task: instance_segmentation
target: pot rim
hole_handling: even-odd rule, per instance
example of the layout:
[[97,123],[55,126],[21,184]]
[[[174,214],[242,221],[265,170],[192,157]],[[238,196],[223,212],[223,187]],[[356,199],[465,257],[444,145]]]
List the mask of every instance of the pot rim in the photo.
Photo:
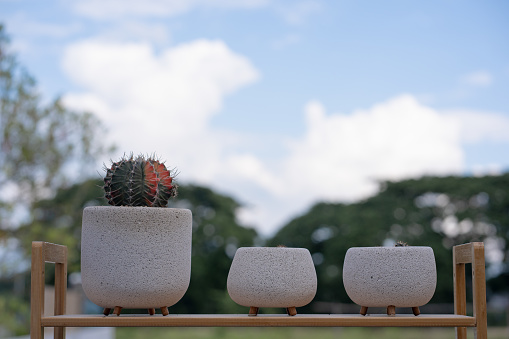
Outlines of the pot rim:
[[430,246],[387,246],[373,246],[369,247],[351,247],[348,249],[375,249],[394,250],[406,249],[417,248],[433,248]]
[[139,206],[88,206],[84,208],[84,210],[91,209],[122,209],[137,210],[146,209],[165,210],[190,210],[189,208],[185,208],[165,207],[159,207]]
[[306,248],[300,247],[290,247],[264,246],[243,246],[245,247],[240,247],[236,250],[244,249],[249,250],[305,250],[310,251]]

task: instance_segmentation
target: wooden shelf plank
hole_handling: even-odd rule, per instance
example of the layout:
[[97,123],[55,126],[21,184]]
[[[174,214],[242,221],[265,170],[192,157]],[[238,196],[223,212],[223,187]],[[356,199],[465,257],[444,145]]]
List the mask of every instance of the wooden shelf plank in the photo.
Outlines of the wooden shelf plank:
[[377,327],[476,327],[476,321],[474,317],[457,315],[436,315],[422,314],[418,316],[410,315],[402,315],[390,316],[379,314],[362,316],[358,314],[298,314],[292,317],[286,315],[274,314],[270,315],[265,314],[254,317],[244,314],[240,315],[224,314],[208,315],[204,314],[186,315],[170,315],[166,316],[158,315],[122,315],[118,316],[90,315],[77,315],[47,316],[42,318],[42,326],[47,327],[170,327],[294,327],[356,327],[360,326]]

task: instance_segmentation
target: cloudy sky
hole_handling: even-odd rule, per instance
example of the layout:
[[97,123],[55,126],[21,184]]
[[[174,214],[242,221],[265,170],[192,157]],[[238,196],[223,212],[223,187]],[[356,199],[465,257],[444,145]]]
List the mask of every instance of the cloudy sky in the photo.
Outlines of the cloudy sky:
[[451,174],[470,175],[496,174],[509,170],[509,3],[505,1],[379,1],[163,0],[60,0],[48,1],[0,0],[0,22],[4,23],[18,58],[36,79],[46,100],[61,95],[70,108],[93,111],[109,130],[104,140],[118,145],[116,157],[125,152],[156,153],[179,170],[179,182],[203,184],[235,198],[245,206],[238,217],[267,236],[318,201],[352,202],[376,194],[378,181]]

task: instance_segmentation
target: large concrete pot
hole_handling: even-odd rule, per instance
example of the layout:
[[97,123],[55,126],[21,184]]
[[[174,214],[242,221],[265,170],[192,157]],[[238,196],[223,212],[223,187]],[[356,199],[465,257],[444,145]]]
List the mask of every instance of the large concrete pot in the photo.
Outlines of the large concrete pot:
[[401,247],[362,247],[350,248],[346,254],[343,269],[343,280],[346,291],[351,300],[362,307],[361,314],[365,315],[368,307],[387,307],[387,312],[390,316],[395,314],[395,307],[411,307],[415,315],[419,314],[418,307],[427,304],[433,295],[436,287],[436,268],[433,250],[429,247],[411,246]]
[[190,281],[191,263],[192,217],[191,210],[183,209],[144,207],[101,207],[86,207],[83,214],[81,260],[82,286],[87,297],[94,303],[106,309],[104,314],[109,314],[111,308],[115,307],[115,313],[119,316],[121,308],[147,308],[152,315],[156,308],[161,308],[164,315],[168,314],[167,307],[175,304],[181,299],[187,290]]
[[304,248],[266,247],[242,247],[237,250],[228,275],[227,284],[228,292],[233,301],[240,305],[250,307],[249,315],[256,316],[260,307],[278,307],[286,308],[288,315],[296,315],[296,307],[300,307],[310,303],[316,294],[317,284],[317,278],[313,262],[309,251]]

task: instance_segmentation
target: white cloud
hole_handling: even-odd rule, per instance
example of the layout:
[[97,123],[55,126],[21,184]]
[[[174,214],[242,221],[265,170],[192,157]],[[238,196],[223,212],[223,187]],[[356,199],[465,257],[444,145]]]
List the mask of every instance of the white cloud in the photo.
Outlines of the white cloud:
[[71,5],[78,14],[96,19],[107,19],[109,20],[117,18],[138,17],[164,17],[173,16],[185,13],[198,8],[254,8],[264,6],[268,0],[169,0],[146,0],[142,1],[132,0],[80,0],[71,2]]
[[221,170],[222,146],[231,142],[231,136],[207,129],[210,118],[220,110],[225,96],[242,87],[257,80],[260,75],[246,58],[233,52],[221,41],[200,40],[167,49],[156,55],[150,45],[141,43],[133,44],[121,44],[90,40],[68,46],[64,55],[63,66],[70,78],[84,89],[81,93],[71,93],[64,98],[67,105],[77,109],[88,109],[97,114],[110,131],[104,141],[113,141],[119,145],[119,152],[151,153],[155,152],[168,161],[169,166],[178,166],[184,179],[191,178],[200,182],[211,182]]
[[306,108],[308,130],[303,138],[294,142],[291,155],[285,162],[285,178],[291,182],[287,186],[292,188],[290,195],[307,195],[311,197],[334,200],[353,200],[372,194],[376,188],[376,181],[386,179],[396,180],[429,174],[440,175],[461,172],[463,164],[463,154],[460,145],[459,128],[453,120],[427,107],[421,105],[411,95],[402,95],[386,102],[375,105],[368,110],[358,110],[349,115],[339,114],[326,115],[323,107],[317,102],[310,103]]
[[486,87],[492,84],[493,80],[492,76],[489,72],[481,70],[482,71],[476,71],[468,74],[463,77],[462,80],[463,83],[468,85],[482,87]]
[[[257,166],[269,170],[268,174],[260,170],[261,177],[270,177],[270,185],[263,184],[264,188],[270,191],[270,197],[252,208],[257,214],[244,213],[243,217],[253,223],[265,215],[267,219],[260,227],[266,234],[272,232],[274,225],[280,225],[317,201],[350,202],[376,194],[379,180],[399,180],[419,177],[423,175],[439,175],[460,174],[466,171],[463,146],[467,143],[478,143],[491,140],[508,142],[509,118],[501,114],[469,111],[438,111],[422,104],[411,95],[401,95],[384,102],[376,104],[366,110],[358,110],[348,114],[327,114],[322,104],[316,101],[308,103],[305,110],[307,128],[305,134],[291,142],[289,152],[278,166]],[[500,165],[490,164],[486,166],[471,168],[474,174],[500,173]],[[265,206],[262,214],[259,205]]]
[[279,226],[318,201],[352,202],[376,193],[379,180],[397,180],[425,175],[437,175],[458,174],[463,170],[464,164],[458,119],[439,112],[421,104],[411,95],[402,95],[373,106],[366,110],[359,110],[349,114],[327,114],[322,104],[316,100],[307,104],[305,111],[307,129],[304,135],[291,141],[288,154],[278,164],[260,163],[261,159],[244,158],[241,163],[251,171],[245,172],[251,181],[258,182],[266,194],[249,192],[245,193],[246,200],[253,203],[240,215],[245,222],[258,225],[258,229],[267,234],[273,232],[275,226]]
[[268,192],[274,192],[278,194],[283,194],[283,188],[279,179],[267,169],[261,160],[250,154],[244,154],[242,155],[234,155],[229,157],[226,166],[227,170],[231,171],[230,175],[238,178],[242,180],[249,181],[257,185]]

